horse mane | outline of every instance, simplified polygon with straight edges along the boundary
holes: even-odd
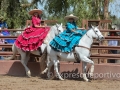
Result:
[[[49,44],[50,41],[55,37],[55,33],[53,32],[55,32],[54,27],[55,29],[55,25],[51,27],[44,41],[45,44]],[[43,71],[44,70],[46,66],[46,62],[45,62],[47,59],[47,49],[46,47],[41,57],[41,64],[40,62],[41,71]],[[54,34],[54,35],[53,36],[53,34]]]
[[[45,44],[49,44],[49,43],[55,36],[55,32],[54,34],[55,30],[54,32],[55,28],[54,30],[55,26],[55,25],[51,27],[44,41]]]

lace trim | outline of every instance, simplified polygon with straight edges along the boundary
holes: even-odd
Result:
[[[14,43],[16,47],[24,51],[24,52],[29,51],[33,51],[38,49],[38,47],[30,50],[28,49],[21,48],[16,45],[16,43]]]
[[[17,46],[16,47],[24,51],[29,51],[33,51],[38,49],[38,47],[37,47],[33,49],[31,48],[30,50],[28,49],[24,49],[25,46],[27,47],[28,45],[22,45],[24,44],[20,42],[22,41],[17,40],[16,42],[18,41],[20,44],[20,45],[24,46],[24,47],[20,47],[16,45],[16,43],[13,43]],[[26,39],[35,38],[42,36],[44,33],[49,31],[49,29],[45,29],[45,31],[40,34],[36,36],[31,36],[28,38],[24,37],[23,33],[22,36],[23,37]],[[39,41],[44,39],[45,38],[41,38],[38,42],[34,42],[28,43],[32,45],[33,44],[35,44],[39,42]],[[40,47],[40,46],[39,45],[39,47]]]
[[[49,30],[50,29],[45,29],[45,31],[40,34],[36,36],[25,37],[23,34],[22,32],[22,36],[26,39],[38,37],[42,36],[43,34]]]

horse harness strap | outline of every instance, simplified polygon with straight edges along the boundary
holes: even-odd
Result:
[[[79,58],[77,53],[74,52],[74,56],[76,61],[79,62],[80,62]],[[75,47],[80,47],[88,49],[90,52],[90,48],[84,46],[78,45]],[[75,51],[75,50],[74,49],[74,51]]]
[[[75,47],[80,47],[88,49],[90,52],[90,48],[84,46],[78,45]]]
[[[40,57],[42,55],[42,51],[40,46],[38,49],[39,53],[40,51]]]
[[[84,34],[89,38],[91,38],[86,34],[88,33]]]

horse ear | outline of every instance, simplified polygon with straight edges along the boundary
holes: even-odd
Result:
[[[99,28],[99,26],[96,27]]]
[[[94,27],[91,23],[91,27],[94,28]]]
[[[58,26],[59,26],[57,22],[56,24]]]
[[[61,22],[61,27],[63,25]]]

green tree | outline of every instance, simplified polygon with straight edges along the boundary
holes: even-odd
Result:
[[[0,3],[1,6],[0,11],[1,11],[0,15],[4,16],[5,20],[8,24],[9,28],[14,28],[23,27],[24,26],[26,21],[29,17],[28,12],[28,8],[26,7],[21,7],[21,4],[26,2],[27,3],[29,2],[26,0],[2,0]]]
[[[25,24],[26,20],[30,18],[29,14],[28,16],[28,12],[30,9],[37,8],[38,8],[38,5],[44,6],[44,9],[42,17],[45,19],[45,18],[50,19],[54,19],[59,21],[60,22],[64,22],[64,17],[69,14],[72,13],[79,17],[78,24],[81,25],[82,18],[83,19],[105,19],[109,17],[108,9],[109,1],[115,1],[113,0],[32,0],[30,4],[28,1],[29,0],[0,0],[0,14],[4,16],[5,17],[8,24],[10,28],[17,28],[21,26],[23,27]]]
[[[48,0],[46,1],[45,10],[46,10],[50,13],[48,14],[51,14],[59,20],[61,20],[60,16],[61,17],[65,17],[63,16],[67,15],[71,13],[73,13],[78,16],[79,16],[78,24],[81,25],[82,18],[83,19],[108,19],[109,16],[108,11],[108,6],[110,1],[114,1],[112,0]]]

